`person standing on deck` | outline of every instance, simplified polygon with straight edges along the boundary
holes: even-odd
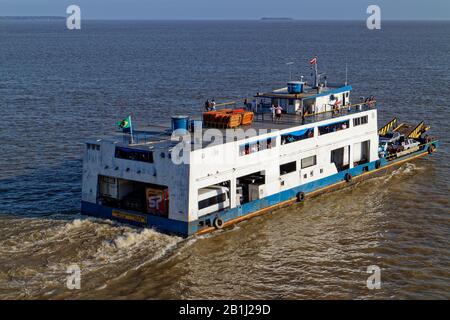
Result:
[[[257,113],[257,101],[254,99],[252,102],[252,111],[255,113]]]
[[[216,110],[216,103],[214,99],[212,99],[211,104],[211,110]]]
[[[276,119],[278,123],[281,119],[281,117],[283,109],[280,105],[277,105],[276,109],[275,107]]]
[[[249,110],[249,105],[248,100],[246,97],[244,100],[244,105],[246,110]]]
[[[276,118],[275,120],[276,116],[276,108],[274,104],[272,104],[271,108],[272,118],[272,122],[275,122]]]

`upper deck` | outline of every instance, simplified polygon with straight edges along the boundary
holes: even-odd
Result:
[[[244,122],[243,117],[232,124],[223,121],[230,121],[233,110],[229,111],[226,116],[217,116],[216,107],[228,106],[226,103],[216,105],[207,100],[205,104],[205,111],[212,111],[203,115],[203,119],[199,117],[190,118],[190,120],[204,120],[201,131],[202,138],[199,140],[199,126],[196,127],[196,132],[190,134],[191,144],[201,142],[202,149],[211,145],[210,134],[216,137],[220,132],[223,142],[238,141],[266,134],[275,131],[283,131],[292,128],[307,128],[313,124],[323,122],[328,125],[329,120],[346,117],[375,108],[375,102],[372,98],[363,103],[351,105],[350,100],[350,94],[352,87],[346,83],[336,84],[328,82],[326,77],[318,73],[317,58],[310,61],[314,67],[315,81],[311,84],[303,80],[286,82],[288,86],[263,93],[258,92],[251,102],[244,100],[244,106],[238,106],[234,102],[234,108],[254,112],[254,118]],[[133,134],[124,134],[104,139],[129,148],[144,149],[170,149],[179,143],[180,138],[173,137],[173,128],[179,128],[173,123],[168,122],[134,130]],[[282,112],[281,117],[274,117],[275,113],[279,114],[280,108]],[[173,118],[185,121],[187,117]],[[182,127],[188,129],[188,124],[184,123]],[[214,145],[218,142],[214,139]],[[235,129],[224,129],[232,127]],[[208,117],[212,115],[212,120]]]
[[[305,125],[305,126],[327,121],[333,119],[339,119],[348,116],[375,109],[375,102],[371,103],[364,103],[346,106],[334,111],[330,111],[309,115],[302,116],[297,114],[283,114],[279,120],[273,121],[271,114],[261,112],[256,114],[252,124],[233,129],[213,129],[220,131],[225,139],[229,136],[237,137],[238,141],[249,137],[247,136],[235,136],[235,129],[241,129],[247,132],[253,130],[258,135],[261,133],[268,133],[272,131],[279,131]],[[133,132],[133,140],[130,134],[115,134],[95,141],[103,140],[123,146],[138,149],[149,149],[160,148],[164,149],[172,147],[178,143],[178,140],[172,142],[172,130],[169,123],[160,125],[152,125]],[[204,135],[211,128],[202,128],[202,135]],[[207,147],[211,141],[203,142],[203,148]],[[194,141],[193,132],[192,134],[192,144]]]
[[[362,103],[354,105],[347,106],[335,111],[327,111],[315,114],[302,116],[295,114],[283,114],[280,120],[277,122],[272,121],[271,115],[266,113],[259,113],[255,115],[255,119],[252,125],[255,129],[276,129],[281,130],[296,126],[303,125],[312,124],[332,119],[339,118],[349,115],[355,114],[370,110],[375,109],[375,104]]]

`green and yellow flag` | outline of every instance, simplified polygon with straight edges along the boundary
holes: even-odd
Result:
[[[124,119],[121,121],[117,122],[118,127],[124,131],[122,132],[130,132],[131,130],[131,116],[128,116],[128,117]]]

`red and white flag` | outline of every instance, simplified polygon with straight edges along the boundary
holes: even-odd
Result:
[[[315,65],[317,64],[317,57],[314,57],[314,58],[310,60],[310,64]]]

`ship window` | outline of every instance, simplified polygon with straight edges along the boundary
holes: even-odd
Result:
[[[301,161],[301,168],[303,169],[316,165],[316,155],[312,156],[306,158],[303,158]]]
[[[104,176],[100,175],[99,178],[100,182],[106,184],[115,184],[117,183],[117,179],[113,177]]]
[[[319,126],[319,134],[322,135],[330,133],[335,132],[349,128],[349,120],[344,120],[346,121],[343,121],[326,125],[322,126]]]
[[[286,144],[314,137],[314,128],[307,128],[309,129],[304,129],[296,131],[281,135],[281,144]]]
[[[365,124],[369,123],[368,122],[368,116],[364,116],[362,117],[354,118],[353,121],[353,126],[357,126]]]
[[[296,167],[296,161],[295,161],[281,165],[280,166],[280,175],[284,175],[295,171],[297,170]]]
[[[142,162],[153,163],[153,153],[150,151],[133,149],[121,147],[116,147],[115,152],[115,158],[130,160]]]
[[[95,150],[99,151],[97,150],[100,150],[100,145],[95,144],[87,143],[87,149]]]
[[[254,153],[268,149],[270,149],[276,146],[276,138],[267,138],[269,139],[265,139],[245,144],[240,146],[239,149],[239,154],[242,156]]]

